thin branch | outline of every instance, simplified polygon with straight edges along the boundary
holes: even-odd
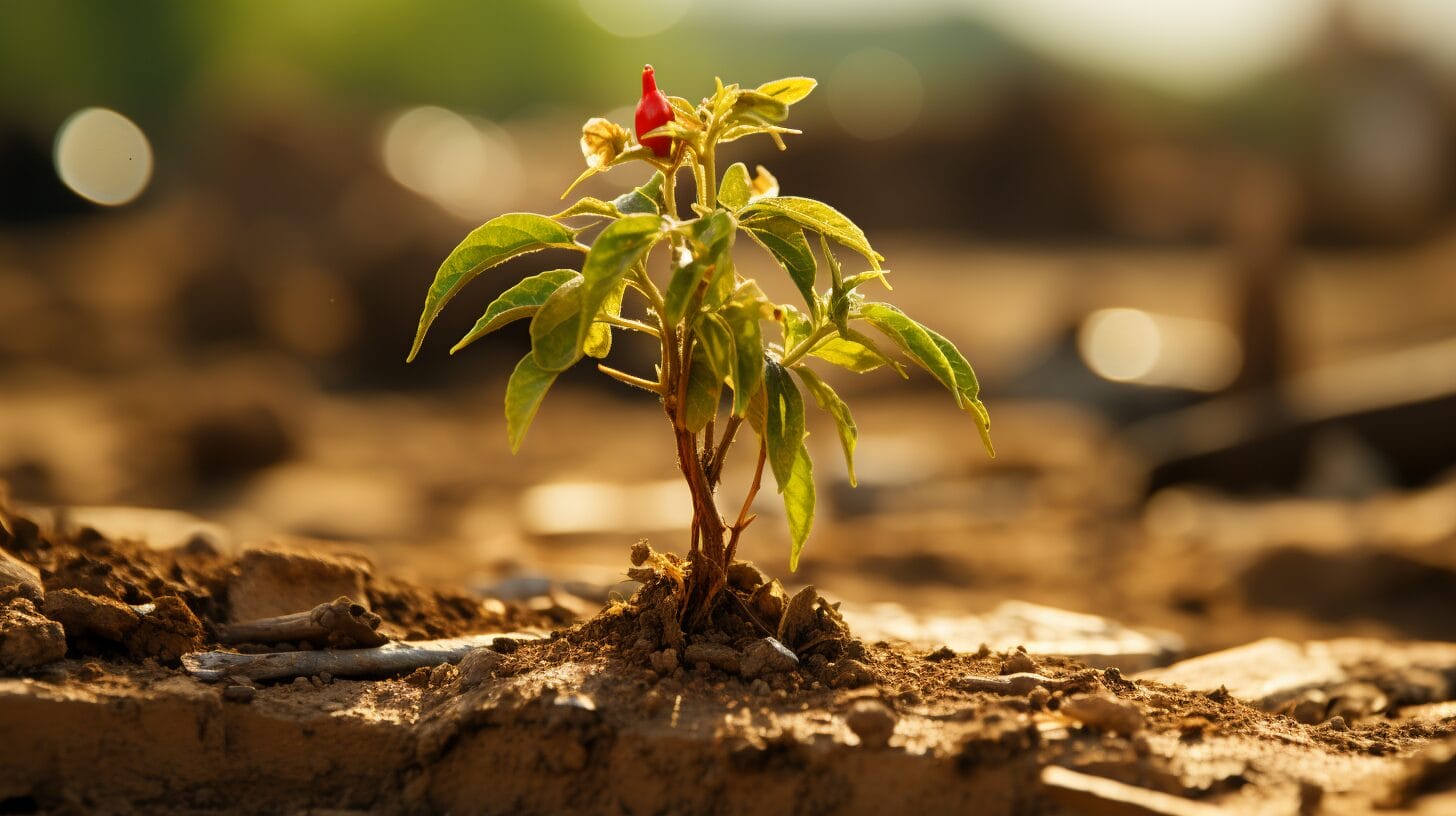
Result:
[[[657,328],[643,322],[611,315],[604,315],[597,318],[597,322],[602,322],[620,328],[638,331],[650,335],[655,338],[660,337],[660,333]]]
[[[744,418],[735,415],[730,418],[725,426],[722,439],[709,465],[707,472],[710,485],[715,486],[721,479],[722,471],[729,446],[731,445]]]
[[[766,459],[766,442],[761,438],[754,476],[737,519],[731,528],[730,539],[726,549],[726,563],[732,563],[740,535],[756,517],[750,513],[751,506],[761,486],[763,472]]]
[[[597,368],[604,374],[624,383],[662,396],[665,392],[665,388],[662,383],[649,380],[626,373],[603,364],[598,364]]]

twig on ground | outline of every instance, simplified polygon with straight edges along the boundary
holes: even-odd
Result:
[[[304,642],[336,648],[380,646],[388,642],[388,638],[376,630],[381,623],[381,618],[347,597],[341,597],[329,603],[321,604],[310,611],[219,626],[218,639],[222,644]]]
[[[242,654],[216,651],[191,653],[182,657],[182,664],[187,671],[203,681],[214,682],[235,675],[254,680],[275,680],[328,673],[336,677],[374,677],[398,675],[420,668],[458,662],[473,649],[489,646],[498,638],[538,639],[541,635],[518,633],[495,633],[428,641],[394,642],[375,648]]]

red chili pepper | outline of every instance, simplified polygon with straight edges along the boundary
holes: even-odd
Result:
[[[665,94],[657,89],[653,67],[645,64],[642,75],[642,97],[637,106],[635,114],[635,129],[641,143],[651,149],[657,156],[666,158],[671,154],[673,137],[663,136],[641,139],[642,134],[650,132],[673,120],[674,116],[673,110]]]

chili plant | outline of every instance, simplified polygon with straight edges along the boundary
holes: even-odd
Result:
[[[752,175],[742,162],[717,172],[719,147],[749,136],[765,135],[784,150],[783,136],[800,133],[783,125],[791,109],[817,86],[814,79],[793,76],[752,88],[721,84],[699,104],[660,92],[648,65],[636,114],[636,138],[621,126],[600,117],[585,122],[580,143],[588,167],[561,197],[591,176],[625,165],[645,165],[655,171],[644,185],[609,201],[586,196],[554,216],[520,213],[499,215],[471,232],[442,263],[428,292],[409,360],[413,360],[428,329],[446,303],[479,274],[513,257],[552,247],[582,253],[580,269],[555,269],[524,278],[499,296],[452,350],[452,354],[513,321],[529,318],[532,349],[515,367],[506,387],[505,412],[511,449],[517,451],[544,397],[560,373],[586,357],[607,358],[615,331],[639,332],[660,344],[661,359],[652,375],[628,373],[599,362],[601,373],[657,396],[672,427],[679,468],[690,490],[694,512],[682,607],[685,622],[694,626],[711,610],[724,584],[767,464],[782,497],[791,543],[788,566],[795,570],[814,518],[815,488],[805,437],[805,394],[833,419],[852,485],[857,428],[846,404],[811,365],[828,364],[861,374],[883,368],[907,377],[903,365],[885,352],[885,341],[943,385],[973,421],[990,456],[989,420],[972,367],[948,339],[863,291],[871,285],[890,290],[880,256],[859,228],[835,208],[812,199],[781,194],[778,181],[761,166]],[[745,422],[758,438],[755,472],[735,519],[726,521],[714,500],[729,450]],[[777,304],[735,269],[733,250],[740,235],[765,250],[788,275],[803,303]],[[695,199],[686,213],[678,212],[676,184],[684,168],[695,185]],[[834,247],[849,250],[860,270],[847,275]],[[639,317],[628,317],[622,308],[628,293],[642,301]]]

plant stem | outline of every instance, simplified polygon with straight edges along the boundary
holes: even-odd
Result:
[[[792,348],[786,351],[781,359],[780,364],[787,369],[815,347],[815,345],[836,328],[831,324],[827,324],[818,328],[807,337]]]
[[[754,476],[746,495],[737,520],[732,526],[730,538],[725,553],[727,563],[731,563],[736,551],[739,538],[742,532],[757,517],[749,514],[752,504],[761,486],[763,472],[766,459],[766,443],[761,438]]]
[[[660,331],[655,327],[643,322],[606,314],[597,317],[598,322],[603,322],[616,327],[638,331],[655,337],[660,337]]]
[[[742,423],[743,418],[738,416],[731,416],[725,426],[722,439],[710,462],[707,472],[710,485],[716,486],[721,479],[722,470],[728,449],[732,443],[738,429]]]
[[[626,384],[646,390],[661,396],[664,392],[664,387],[662,383],[649,380],[626,373],[603,364],[598,364],[597,369],[604,374]]]
[[[715,159],[716,147],[713,143],[711,134],[709,135],[709,144],[702,155],[704,175],[704,181],[699,192],[699,203],[706,211],[711,211],[716,206],[716,189],[717,179],[715,167]]]
[[[664,171],[663,197],[667,215],[676,220],[678,217],[675,194],[675,177],[681,162],[680,158]]]

